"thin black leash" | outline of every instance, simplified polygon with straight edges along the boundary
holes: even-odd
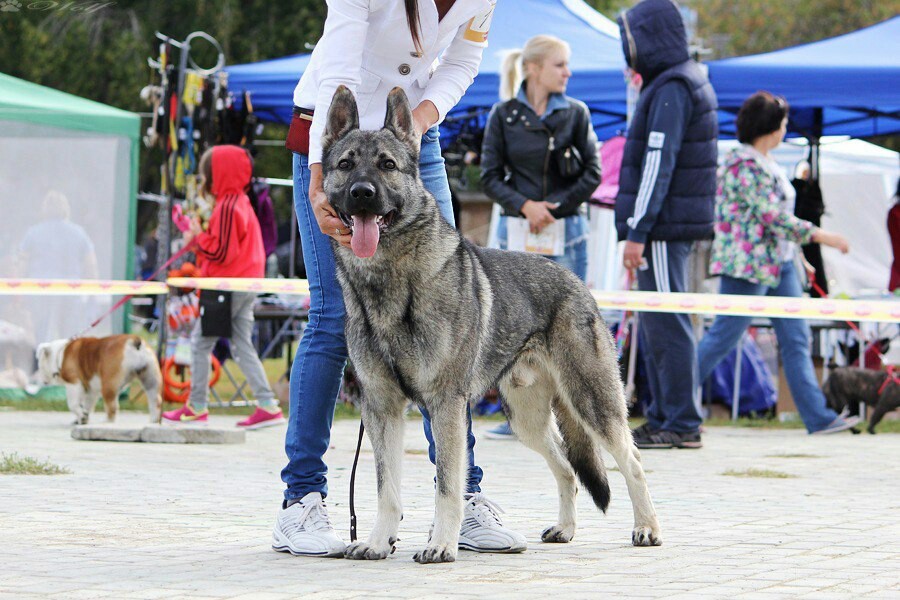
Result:
[[[351,472],[349,500],[350,516],[350,538],[351,542],[357,541],[357,519],[354,500],[355,480],[357,466],[361,450],[361,446],[364,434],[364,425],[361,418],[360,424],[358,441],[355,455]]]

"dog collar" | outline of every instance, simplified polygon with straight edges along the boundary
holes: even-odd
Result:
[[[896,373],[893,365],[889,365],[887,369],[887,373],[884,381],[880,387],[877,393],[880,397],[887,388],[891,382],[900,385],[900,374]]]
[[[58,362],[57,368],[53,375],[54,378],[58,379],[60,378],[62,369],[65,349],[65,346],[60,353],[59,357]]]

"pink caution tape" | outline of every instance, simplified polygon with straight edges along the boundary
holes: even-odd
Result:
[[[167,285],[162,282],[148,282],[121,280],[72,280],[46,279],[8,279],[0,278],[0,295],[150,295],[166,294],[168,290]]]
[[[900,297],[896,300],[842,300],[811,298],[796,298],[684,293],[668,293],[625,291],[614,291],[610,292],[593,290],[598,307],[607,309],[628,310],[636,312],[664,312],[715,315],[726,315],[760,317],[793,318],[884,322],[900,322]]]

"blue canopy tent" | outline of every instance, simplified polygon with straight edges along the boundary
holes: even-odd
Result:
[[[734,133],[733,119],[729,113],[735,113],[746,98],[757,90],[765,90],[784,96],[791,105],[790,131],[815,141],[825,135],[848,135],[856,138],[900,133],[900,15],[878,24],[854,32],[820,41],[762,54],[720,60],[709,63],[710,78],[716,90],[723,117],[721,122],[723,133]]]
[[[490,31],[489,41],[478,76],[461,101],[450,114],[448,126],[452,129],[454,122],[474,118],[483,123],[487,109],[497,102],[503,51],[522,47],[529,38],[538,34],[553,34],[569,42],[572,48],[571,67],[574,73],[567,90],[569,94],[587,103],[594,114],[594,124],[600,139],[605,139],[625,128],[626,88],[623,75],[625,65],[617,25],[596,12],[581,0],[509,0],[498,2]],[[288,124],[291,114],[291,101],[294,89],[311,56],[303,54],[268,61],[228,67],[229,87],[236,91],[247,89],[251,92],[254,110],[261,119]]]

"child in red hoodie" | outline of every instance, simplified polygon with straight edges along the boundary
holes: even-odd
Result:
[[[201,184],[204,194],[215,196],[215,204],[207,231],[203,232],[196,218],[185,238],[188,243],[195,238],[195,248],[203,277],[264,278],[265,256],[260,227],[246,192],[251,181],[252,163],[246,151],[238,146],[224,145],[208,149],[200,159],[199,171],[203,179]],[[232,354],[244,373],[258,404],[254,414],[238,423],[238,427],[253,429],[284,423],[285,419],[275,399],[261,362],[252,343],[254,293],[233,292],[231,302],[232,338]],[[173,424],[185,423],[204,424],[208,421],[208,395],[209,357],[218,337],[203,336],[199,319],[192,334],[191,392],[189,400],[183,408],[163,413],[163,421]]]

